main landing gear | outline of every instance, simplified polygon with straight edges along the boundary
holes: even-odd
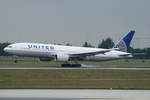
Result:
[[[81,64],[62,64],[61,67],[81,67]]]

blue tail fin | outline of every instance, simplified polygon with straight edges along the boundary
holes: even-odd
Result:
[[[135,32],[134,30],[131,30],[128,34],[119,41],[113,48],[114,49],[116,49],[120,51],[127,52],[127,48],[131,45],[130,44]]]

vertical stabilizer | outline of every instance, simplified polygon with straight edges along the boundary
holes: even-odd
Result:
[[[134,30],[131,30],[128,34],[119,41],[113,48],[114,49],[116,49],[120,51],[127,52],[127,48],[131,45],[130,44],[135,32]]]

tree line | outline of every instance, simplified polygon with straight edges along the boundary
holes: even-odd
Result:
[[[5,52],[4,51],[3,49],[11,43],[6,42],[4,43],[0,43],[0,56],[8,56],[9,54]]]
[[[132,47],[130,47],[128,48],[128,52],[129,52],[133,54],[135,59],[150,59],[150,47],[141,49],[142,48],[136,48],[136,49]],[[97,48],[104,48],[109,49],[113,47],[114,45],[114,43],[112,39],[110,38],[105,38],[107,39],[103,39],[97,46]],[[10,44],[12,43],[4,42],[6,43],[0,43],[0,56],[6,56],[10,55],[6,53],[6,51],[5,53],[3,49]],[[86,47],[96,47],[90,43],[86,42],[81,46]],[[67,43],[66,45],[72,45],[68,43]]]

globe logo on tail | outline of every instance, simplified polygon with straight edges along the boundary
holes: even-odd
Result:
[[[118,43],[117,48],[120,50],[118,51],[122,51],[127,52],[127,48],[126,43],[122,40]]]

